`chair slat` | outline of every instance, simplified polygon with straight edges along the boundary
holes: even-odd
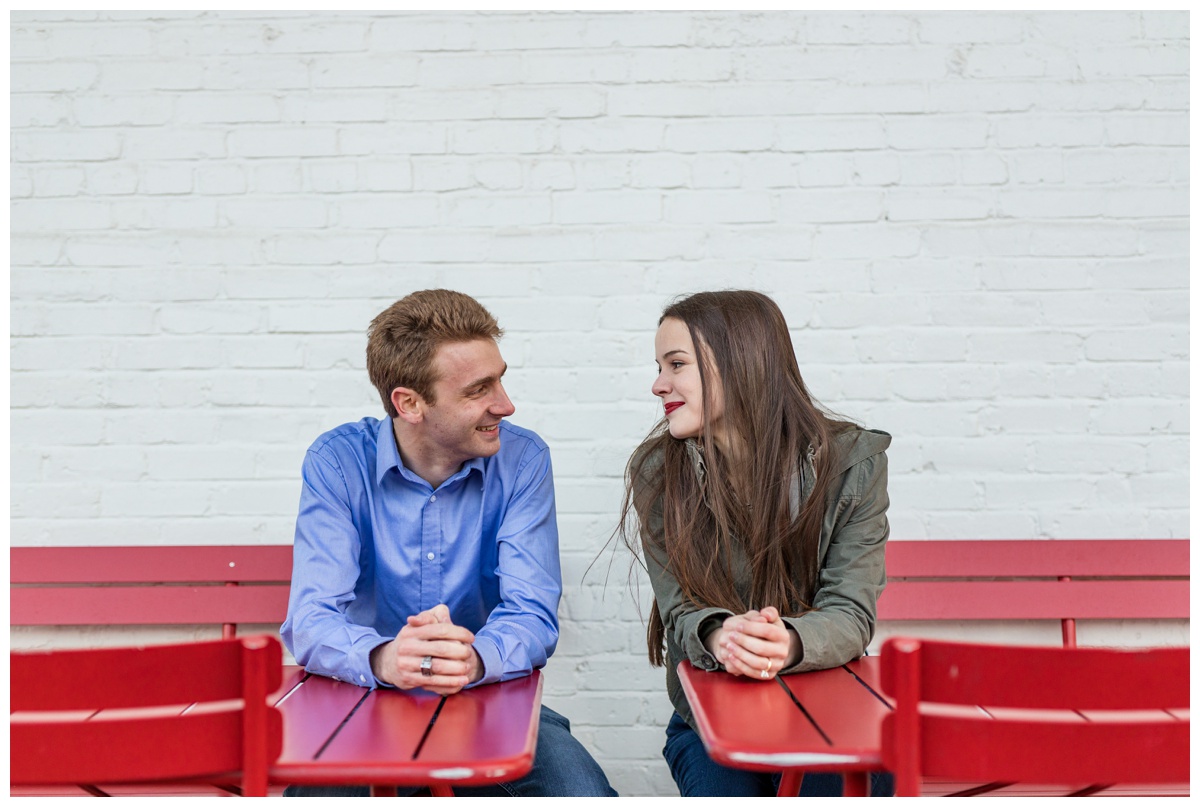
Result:
[[[971,780],[1035,783],[1103,783],[1188,782],[1190,773],[1189,724],[1179,722],[1107,723],[990,720],[979,717],[953,718],[935,715],[921,719],[921,771],[930,775],[952,775]]]

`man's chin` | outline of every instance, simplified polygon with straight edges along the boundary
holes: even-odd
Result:
[[[484,457],[492,456],[498,452],[500,448],[500,440],[499,429],[491,433],[477,432],[481,436],[475,441],[478,448],[479,456]]]

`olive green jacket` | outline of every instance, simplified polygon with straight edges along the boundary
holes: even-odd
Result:
[[[885,586],[884,547],[889,534],[886,453],[892,437],[884,432],[856,428],[836,436],[842,461],[836,471],[840,479],[823,521],[819,546],[820,556],[818,586],[810,611],[795,617],[784,617],[785,623],[799,635],[802,651],[799,661],[781,673],[831,668],[861,656],[874,634],[876,601]],[[661,506],[657,506],[642,525],[642,541],[655,600],[665,627],[668,661],[666,674],[668,694],[675,708],[694,729],[694,722],[675,669],[684,658],[700,669],[715,670],[723,668],[704,646],[704,639],[733,613],[721,608],[699,608],[687,602],[660,549],[663,527]],[[815,478],[811,454],[804,459],[799,484],[793,483],[793,509],[796,513],[811,492]],[[750,581],[746,558],[737,545],[731,558],[737,590],[745,597],[749,591]],[[705,472],[698,448],[688,446],[699,475]]]

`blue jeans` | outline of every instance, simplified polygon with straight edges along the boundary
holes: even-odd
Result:
[[[455,796],[542,796],[559,797],[582,796],[617,796],[601,768],[571,733],[569,720],[545,706],[542,706],[534,761],[531,771],[520,780],[473,787],[454,787]],[[285,789],[284,796],[370,796],[369,786],[305,786],[291,785]],[[398,787],[397,796],[409,796],[422,788]]]
[[[709,756],[697,734],[678,713],[673,713],[666,730],[667,739],[663,754],[682,796],[775,796],[782,774],[762,773],[732,768],[717,763]],[[842,796],[843,780],[839,773],[806,773],[803,778],[799,794],[803,797]],[[894,790],[891,774],[873,774],[871,776],[871,796],[891,796]]]

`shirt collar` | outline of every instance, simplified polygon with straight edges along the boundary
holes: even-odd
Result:
[[[390,418],[380,419],[377,435],[376,483],[382,484],[385,474],[394,468],[404,476],[415,478],[414,474],[406,468],[399,453],[394,431],[393,422]],[[465,462],[459,470],[445,481],[447,482],[464,477],[472,470],[478,470],[482,475],[484,468],[484,458],[476,457]]]

